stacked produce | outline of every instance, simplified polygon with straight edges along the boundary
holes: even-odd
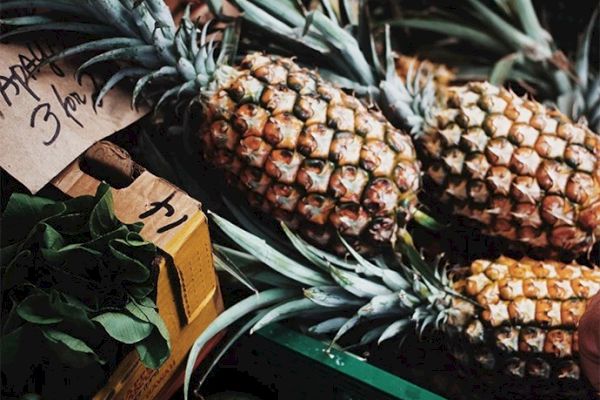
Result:
[[[214,214],[212,219],[241,251],[224,243],[214,247],[217,265],[242,272],[251,283],[275,287],[232,306],[205,331],[191,350],[185,382],[186,397],[195,360],[209,338],[235,321],[255,312],[240,330],[255,330],[273,321],[307,315],[321,320],[312,331],[334,334],[333,343],[360,323],[369,327],[360,344],[439,330],[447,336],[450,349],[464,368],[508,382],[514,389],[569,398],[585,398],[591,394],[578,366],[577,323],[586,310],[588,299],[600,291],[599,271],[572,261],[558,262],[558,255],[592,264],[600,230],[600,137],[582,121],[575,122],[558,110],[489,83],[473,82],[450,87],[438,68],[425,63],[405,70],[393,55],[389,29],[384,29],[384,64],[380,59],[366,1],[357,12],[341,1],[338,14],[327,0],[310,13],[290,2],[233,0],[253,29],[242,30],[242,44],[271,50],[274,54],[246,53],[239,64],[233,64],[239,33],[235,24],[227,25],[219,45],[208,39],[208,26],[198,29],[187,14],[178,28],[161,0],[86,1],[64,0],[58,3],[39,1],[39,5],[59,14],[37,19],[12,19],[4,23],[19,26],[8,34],[41,30],[64,30],[63,21],[75,21],[67,29],[93,35],[96,39],[63,51],[57,58],[92,52],[79,71],[101,62],[118,61],[126,65],[106,83],[97,100],[121,80],[134,78],[133,104],[142,96],[163,114],[180,113],[185,146],[192,146],[192,166],[201,157],[243,192],[252,207],[283,222],[280,231],[267,226],[235,201],[235,194],[225,193],[226,202],[242,228]],[[415,221],[430,229],[443,228],[422,211],[417,194],[439,215],[458,225],[469,219],[485,235],[499,237],[542,259],[504,257],[472,260],[465,265],[439,268],[421,256],[409,235]],[[520,46],[532,45],[540,31],[532,28],[531,2],[523,1],[505,6],[530,18],[522,18],[526,33],[519,36],[479,6],[473,8],[488,18]],[[587,70],[569,86],[573,92],[595,95]],[[0,3],[0,10],[25,7],[19,2]],[[291,50],[300,54],[297,62],[279,55]],[[535,56],[548,58],[546,45]],[[222,2],[210,1],[216,15]],[[351,255],[344,259],[332,253],[340,251]],[[300,64],[321,66],[319,72]],[[280,243],[284,233],[291,243]]]

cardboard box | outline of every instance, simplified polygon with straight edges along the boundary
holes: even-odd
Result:
[[[200,209],[200,204],[172,184],[144,170],[128,187],[112,190],[116,215],[123,222],[130,223],[141,220],[145,225],[140,235],[157,245],[160,250],[159,271],[157,285],[157,307],[170,333],[171,355],[159,370],[148,369],[139,361],[137,352],[133,351],[123,359],[106,384],[95,396],[94,400],[139,399],[152,399],[157,397],[161,390],[185,363],[188,352],[196,338],[223,309],[222,300],[213,264],[207,219]],[[52,181],[52,185],[71,197],[94,194],[101,181],[83,172],[77,159]]]

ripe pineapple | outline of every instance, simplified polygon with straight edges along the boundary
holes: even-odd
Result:
[[[591,297],[600,292],[600,271],[574,263],[551,261],[538,261],[528,258],[518,260],[503,256],[493,260],[479,259],[450,273],[438,269],[434,275],[430,266],[423,264],[405,231],[401,231],[401,246],[411,262],[410,267],[403,267],[396,263],[388,265],[381,259],[375,264],[352,252],[354,260],[341,259],[310,246],[288,231],[288,235],[300,255],[309,261],[295,265],[292,272],[285,267],[296,262],[275,256],[277,250],[267,245],[256,251],[258,238],[214,214],[213,220],[245,253],[219,246],[217,258],[247,261],[240,264],[251,279],[255,276],[247,257],[252,257],[296,282],[297,291],[289,289],[273,289],[262,292],[259,300],[254,294],[235,308],[226,311],[215,325],[227,324],[240,316],[237,312],[241,309],[246,313],[257,308],[266,308],[254,321],[253,331],[273,321],[298,316],[310,316],[311,320],[321,321],[308,330],[315,333],[335,333],[334,342],[351,329],[362,323],[369,329],[360,340],[360,344],[382,341],[416,332],[420,335],[429,330],[437,330],[446,335],[448,346],[463,367],[479,378],[490,379],[487,386],[499,383],[537,396],[551,394],[557,398],[590,399],[589,386],[579,368],[577,327]],[[194,357],[212,333],[206,333],[200,337],[187,364],[193,367]],[[268,274],[259,276],[262,283],[278,282]]]
[[[471,367],[497,371],[514,378],[532,378],[558,380],[565,379],[579,380],[577,324],[584,313],[589,299],[600,291],[600,272],[577,264],[568,264],[552,261],[536,261],[525,257],[518,261],[507,257],[501,257],[495,260],[476,260],[469,267],[467,276],[453,283],[456,291],[475,301],[481,310],[461,299],[454,299],[454,307],[459,313],[449,318],[448,323],[458,334],[464,345],[458,353],[461,360]]]
[[[300,67],[289,59],[256,54],[246,56],[230,81],[218,89],[207,101],[205,122],[199,132],[203,142],[202,149],[206,158],[228,173],[229,179],[248,194],[252,203],[264,212],[284,221],[321,246],[325,246],[331,241],[332,233],[337,231],[346,236],[365,239],[365,243],[380,244],[389,242],[395,234],[398,214],[406,216],[412,212],[420,180],[420,171],[410,137],[387,122],[380,113],[366,108],[361,102],[326,82],[314,71]]]
[[[64,21],[91,21],[95,23],[69,26],[74,29],[97,34],[102,39],[71,48],[57,57],[92,51],[101,54],[88,60],[84,68],[103,61],[130,61],[102,90],[102,94],[118,81],[127,77],[137,79],[133,102],[150,84],[161,89],[157,108],[176,96],[176,109],[183,109],[198,98],[203,107],[202,125],[197,133],[205,158],[228,173],[228,178],[247,194],[252,204],[301,231],[314,242],[326,247],[336,231],[353,240],[362,248],[390,243],[399,223],[403,224],[415,212],[416,193],[420,185],[420,166],[410,137],[394,127],[378,112],[364,106],[356,97],[348,95],[320,77],[316,71],[300,67],[293,60],[254,53],[247,56],[235,67],[225,64],[229,49],[227,34],[219,59],[215,61],[213,43],[206,40],[207,31],[202,31],[200,47],[197,42],[197,29],[187,14],[178,30],[163,0],[148,0],[135,5],[133,0],[86,1],[80,10],[79,1],[69,0],[43,7],[59,12],[67,12]],[[26,7],[28,3],[8,2],[0,6],[0,10]],[[62,29],[63,24],[45,25],[45,18],[38,29]],[[20,24],[22,19],[5,20],[4,24]],[[23,29],[30,32],[36,25],[28,25]],[[7,34],[19,34],[19,28]]]
[[[487,83],[475,82],[462,86],[448,88],[445,98],[438,102],[427,88],[415,93],[408,100],[398,97],[398,87],[405,85],[397,77],[393,77],[381,86],[389,105],[400,112],[411,127],[421,154],[429,197],[447,206],[450,213],[468,218],[480,225],[486,234],[498,236],[535,247],[580,254],[590,251],[600,233],[600,136],[583,124],[574,123],[561,113],[534,101],[522,98],[507,90]],[[417,100],[424,102],[413,108],[405,107],[406,103]]]
[[[543,29],[530,0],[511,2],[502,12],[477,0],[467,0],[471,7],[464,9],[476,17],[460,27],[477,32],[489,27],[485,44],[473,35],[463,35],[461,39],[494,54],[495,59],[518,53],[525,57],[516,68],[503,71],[505,76],[517,81],[524,81],[555,102],[565,114],[527,98],[520,98],[510,91],[485,83],[474,83],[452,88],[443,88],[446,92],[445,100],[435,99],[430,93],[435,91],[430,84],[413,79],[403,82],[391,75],[382,86],[384,97],[415,135],[427,178],[425,194],[431,192],[430,199],[441,199],[451,213],[465,217],[479,224],[486,233],[529,245],[535,248],[552,249],[578,255],[591,251],[600,233],[600,137],[596,131],[600,128],[598,76],[588,55],[598,14],[593,15],[587,28],[582,31],[581,44],[573,61],[565,60],[558,68],[560,52],[556,50],[551,36]],[[445,33],[458,25],[449,20],[442,24],[434,23],[458,10],[451,7],[441,15],[434,13],[423,20],[419,18],[395,21],[400,25],[413,26]],[[491,79],[500,79],[496,72]],[[389,63],[388,72],[395,68]],[[553,77],[539,80],[540,76]]]

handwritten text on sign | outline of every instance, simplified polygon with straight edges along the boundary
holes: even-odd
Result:
[[[78,82],[75,78],[75,66],[64,62],[49,64],[34,74],[35,69],[61,48],[41,41],[27,44],[0,44],[0,149],[0,166],[12,175],[34,193],[39,190],[71,162],[95,142],[127,126],[143,115],[130,107],[130,95],[123,91],[113,90],[96,109],[95,96],[103,82],[85,72]]]

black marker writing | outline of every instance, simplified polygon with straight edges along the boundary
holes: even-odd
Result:
[[[65,72],[54,62],[47,63],[50,58],[59,52],[48,43],[43,44],[35,42],[27,44],[27,50],[18,55],[19,62],[8,67],[8,74],[0,76],[0,97],[8,107],[13,107],[13,98],[25,93],[37,102],[42,102],[41,96],[31,87],[31,82],[36,80],[36,74],[41,65],[46,63],[56,77],[62,78],[66,76]],[[97,112],[94,102],[88,102],[88,96],[82,93],[72,92],[66,95],[62,95],[53,83],[50,87],[63,113],[52,109],[51,104],[47,102],[36,105],[32,111],[30,118],[30,126],[34,128],[39,125],[37,121],[41,119],[48,124],[53,124],[52,135],[49,140],[44,140],[42,144],[49,146],[58,139],[62,127],[61,118],[65,117],[71,120],[81,128],[85,126],[75,115],[79,107],[92,103],[93,110]],[[82,80],[84,77],[89,79],[93,86],[91,98],[99,91],[101,86],[92,75],[82,74],[78,82],[79,86],[83,88]]]
[[[165,217],[172,217],[175,213],[175,209],[169,202],[175,196],[175,192],[173,192],[163,200],[158,202],[153,202],[150,204],[152,208],[139,215],[138,218],[143,219],[147,218],[157,213],[160,209],[165,209]],[[184,215],[178,220],[163,226],[158,229],[156,233],[163,233],[180,225],[188,219],[188,215]]]
[[[51,111],[51,107],[49,103],[45,103],[39,105],[35,107],[31,115],[30,122],[30,126],[35,129],[36,125],[36,118],[39,112],[43,109],[42,116],[43,120],[47,123],[50,118],[53,118],[55,123],[54,132],[52,136],[49,141],[44,141],[43,144],[48,146],[55,142],[60,132],[61,125],[60,121],[56,115]]]

